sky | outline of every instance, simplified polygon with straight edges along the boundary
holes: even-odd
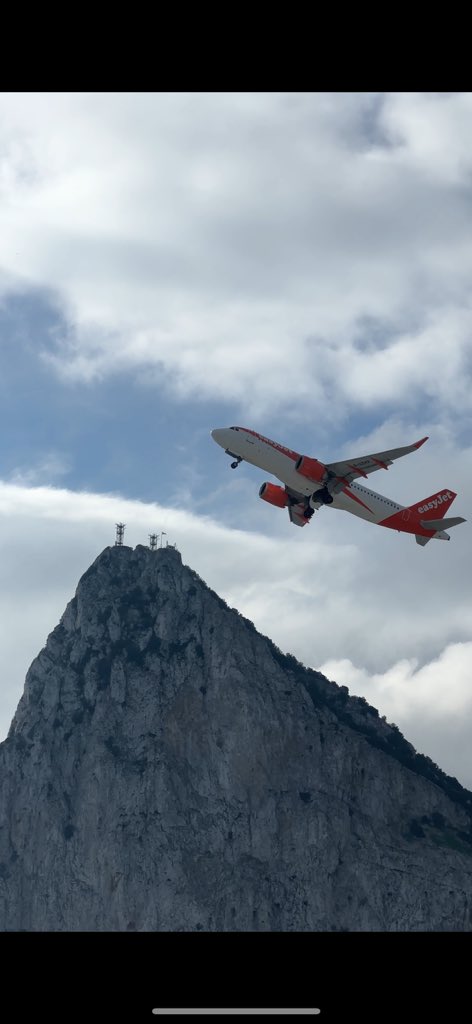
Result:
[[[279,646],[369,701],[444,770],[472,789],[472,629],[470,591],[472,499],[472,93],[252,93],[1,93],[0,99],[0,739],[6,735],[23,688],[25,673],[75,592],[78,579],[105,546],[114,543],[116,521],[126,522],[125,543],[136,546],[155,532],[180,549],[183,561]],[[446,488],[459,494],[450,512],[469,521],[451,531],[451,541],[419,547],[411,536],[376,527],[338,510],[323,508],[302,531],[290,525],[286,512],[258,500],[264,473],[244,463],[235,471],[209,435],[214,427],[245,425],[303,454],[329,462],[405,445],[429,435],[427,444],[366,484],[405,506]]]

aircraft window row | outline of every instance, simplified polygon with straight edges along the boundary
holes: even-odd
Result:
[[[381,501],[395,508],[399,506],[397,506],[392,502],[380,496],[377,496]],[[354,484],[354,489],[358,489],[357,488]]]

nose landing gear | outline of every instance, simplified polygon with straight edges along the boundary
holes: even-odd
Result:
[[[233,469],[237,468],[239,464],[243,461],[242,457],[239,456],[232,452],[228,449],[227,450],[226,448],[225,453],[232,457],[235,461],[234,460],[231,464],[231,468]]]

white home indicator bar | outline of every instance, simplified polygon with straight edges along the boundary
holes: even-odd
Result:
[[[239,1014],[243,1015],[250,1014],[268,1014],[291,1015],[295,1014],[316,1015],[321,1013],[320,1008],[296,1008],[292,1009],[280,1008],[263,1009],[259,1008],[253,1009],[237,1009],[233,1008],[219,1009],[212,1008],[208,1009],[197,1008],[193,1009],[186,1008],[182,1009],[172,1008],[154,1008],[151,1013],[158,1015],[197,1014],[205,1015],[210,1014]]]

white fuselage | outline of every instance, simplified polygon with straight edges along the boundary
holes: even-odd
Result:
[[[251,430],[240,427],[231,427],[212,431],[212,438],[229,453],[273,475],[289,488],[302,495],[309,497],[321,486],[308,479],[294,469],[299,454]],[[333,497],[333,504],[327,507],[336,508],[350,512],[366,520],[377,524],[399,511],[404,510],[405,517],[409,518],[409,510],[401,505],[356,483],[352,483]]]

